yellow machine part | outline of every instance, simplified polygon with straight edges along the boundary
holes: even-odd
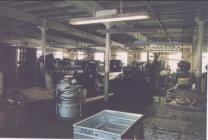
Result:
[[[190,85],[191,81],[191,79],[189,78],[178,78],[178,85],[185,85],[183,86],[187,85]]]

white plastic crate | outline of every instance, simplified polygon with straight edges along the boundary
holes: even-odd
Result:
[[[143,138],[143,133],[142,120],[143,116],[142,114],[138,114],[122,112],[109,110],[105,110],[96,114],[73,125],[74,133],[74,138],[79,139],[84,139],[88,138],[93,139],[124,139],[135,138],[140,139],[138,138]]]

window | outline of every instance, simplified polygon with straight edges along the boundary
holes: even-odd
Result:
[[[64,50],[66,51],[63,51],[63,58],[69,58],[70,60],[70,55],[68,51]]]
[[[96,52],[98,53],[94,53],[94,60],[95,60],[99,61],[104,62],[104,53],[100,52]]]
[[[141,59],[140,57],[141,62],[147,62],[147,52],[141,52]],[[149,53],[149,60],[152,61],[154,60],[154,53]]]
[[[171,72],[176,72],[177,68],[178,61],[179,62],[182,58],[182,53],[176,53],[168,55],[168,60],[169,58],[168,63],[169,67],[170,65]]]
[[[78,51],[77,56],[78,61],[79,60],[83,60],[85,57],[85,53],[82,51]]]
[[[141,52],[141,57],[140,59],[142,62],[146,62],[147,60],[147,52]]]
[[[37,49],[37,58],[39,58],[42,54],[42,50],[41,49]]]
[[[19,63],[20,59],[20,48],[18,48],[17,51],[17,67],[21,66],[20,65]]]
[[[204,52],[203,54],[202,52],[202,73],[206,72],[205,66],[208,64],[208,52]]]
[[[154,53],[149,53],[149,60],[152,61],[154,60]]]
[[[54,58],[64,59],[63,58],[63,52],[61,51],[57,51],[55,52],[54,53]]]
[[[127,67],[128,59],[128,53],[126,52],[117,52],[116,54],[116,58],[117,60],[121,60],[125,67],[126,65]]]
[[[17,62],[21,61],[20,60],[20,48],[18,48],[17,51]]]

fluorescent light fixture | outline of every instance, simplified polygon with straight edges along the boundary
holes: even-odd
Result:
[[[138,20],[150,18],[150,17],[147,12],[140,12],[138,13],[128,13],[116,15],[105,16],[95,17],[81,18],[71,19],[69,22],[70,24],[75,25],[81,25],[90,24],[103,23],[116,22],[123,21]]]
[[[11,46],[18,46],[15,44],[11,44]]]

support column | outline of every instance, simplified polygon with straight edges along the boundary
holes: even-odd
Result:
[[[40,27],[39,25],[39,29],[41,30],[41,43],[42,53],[43,59],[43,63],[40,64],[41,70],[42,79],[41,82],[42,80],[42,84],[45,88],[47,84],[46,85],[46,80],[45,73],[46,75],[45,62],[46,48],[46,38],[47,24],[46,20],[44,18],[43,23]]]
[[[197,37],[197,41],[196,56],[196,93],[199,94],[200,92],[201,82],[201,78],[200,78],[202,70],[202,51],[203,47],[204,35],[204,21],[200,19],[196,19],[197,25],[198,23]]]
[[[149,65],[149,49],[147,52],[147,62]]]
[[[193,38],[191,50],[192,51],[191,54],[192,54],[191,61],[191,70],[194,71],[196,70],[196,63],[195,54],[196,50],[197,38],[197,32],[195,27],[193,34]]]
[[[43,62],[44,70],[45,68],[45,61],[46,47],[46,38],[47,24],[46,20],[43,20],[43,24],[39,27],[41,31],[41,46],[42,50]]]
[[[207,79],[207,91],[206,98],[208,99],[208,64],[206,65]],[[207,102],[207,106],[206,109],[207,107],[206,114],[207,116],[208,114],[208,101]],[[208,127],[208,119],[206,122],[206,123]],[[206,129],[206,133],[208,134],[208,129]]]
[[[105,52],[105,72],[104,87],[104,102],[108,102],[109,86],[109,78],[110,64],[111,48],[111,36],[109,32],[106,33],[106,37]],[[105,26],[108,31],[111,27],[111,23],[106,23]]]

